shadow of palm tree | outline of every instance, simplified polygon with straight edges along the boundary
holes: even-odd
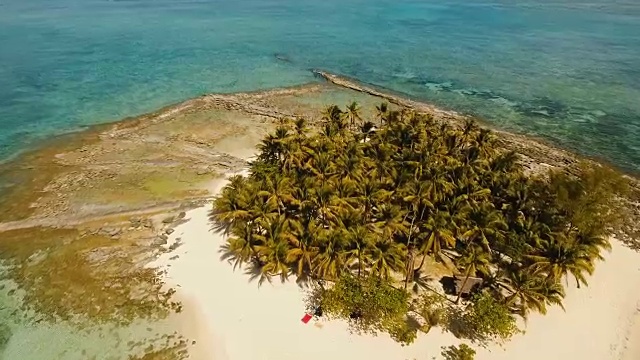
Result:
[[[242,260],[235,252],[230,249],[229,243],[223,243],[218,251],[221,255],[220,256],[220,261],[225,261],[233,266],[234,272],[238,268],[242,268]]]
[[[257,281],[259,288],[266,281],[272,284],[272,279],[270,275],[264,271],[264,265],[259,260],[255,259],[250,262],[245,268],[245,274],[249,276],[248,282],[252,282]]]
[[[209,222],[211,223],[210,231],[217,234],[221,234],[227,237],[231,232],[233,223],[222,221],[217,220],[217,216],[216,211],[212,209],[208,213]]]
[[[435,280],[431,275],[423,275],[420,269],[414,271],[412,290],[416,295],[421,291],[428,290],[433,291],[429,283]]]

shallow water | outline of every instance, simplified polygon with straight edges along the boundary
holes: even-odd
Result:
[[[587,1],[563,0],[554,1],[420,0],[328,0],[324,1],[300,0],[155,0],[1,0],[0,7],[0,157],[6,157],[43,137],[96,123],[115,120],[207,92],[229,92],[299,84],[315,80],[307,69],[320,68],[351,76],[451,108],[479,115],[504,128],[538,135],[587,154],[600,156],[624,168],[640,170],[640,32],[640,5],[636,1],[606,0]]]

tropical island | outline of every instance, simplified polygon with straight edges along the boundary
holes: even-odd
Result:
[[[583,287],[603,252],[610,249],[609,238],[624,220],[621,200],[629,188],[626,179],[605,166],[583,163],[576,174],[557,169],[534,173],[525,171],[518,155],[499,146],[495,135],[469,119],[459,127],[407,109],[391,110],[385,102],[376,107],[376,118],[364,119],[355,101],[343,109],[333,105],[326,108],[318,125],[310,128],[304,118],[283,121],[259,144],[256,158],[250,163],[248,174],[233,176],[215,201],[210,215],[217,228],[228,235],[221,256],[262,284],[275,278],[283,282],[291,279],[310,289],[307,301],[310,313],[348,320],[353,331],[387,332],[400,343],[411,344],[418,331],[428,332],[433,326],[440,326],[460,337],[478,344],[506,340],[519,331],[517,317],[525,319],[531,312],[546,313],[548,306],[562,306],[565,282],[572,281]],[[472,351],[467,345],[445,351],[453,359],[468,359]],[[434,268],[446,269],[443,277]]]
[[[306,85],[246,93],[204,95],[150,113],[66,135],[0,165],[0,177],[6,185],[0,198],[0,262],[3,272],[0,281],[0,353],[7,358],[59,358],[198,359],[215,360],[363,358],[374,359],[466,359],[475,352],[478,360],[561,358],[557,349],[579,353],[581,358],[637,358],[632,340],[640,333],[636,302],[640,299],[638,238],[632,231],[640,215],[637,179],[530,137],[492,129],[470,116],[439,108],[337,75],[316,71],[322,79]],[[308,325],[299,321],[305,313],[315,317]],[[531,352],[542,341],[549,347]],[[351,104],[344,109],[326,104]],[[584,337],[594,338],[586,347]]]

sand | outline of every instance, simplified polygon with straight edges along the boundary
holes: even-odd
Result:
[[[166,268],[168,284],[176,286],[180,297],[186,299],[189,332],[198,342],[190,351],[191,359],[239,360],[275,359],[279,360],[298,359],[312,360],[341,359],[440,359],[441,347],[461,343],[452,335],[435,328],[428,334],[420,334],[413,345],[402,347],[383,333],[377,336],[349,334],[346,323],[339,321],[312,321],[305,325],[300,320],[304,313],[304,292],[293,282],[282,284],[276,280],[273,284],[265,283],[260,287],[241,271],[220,260],[218,249],[224,240],[222,235],[211,232],[208,217],[208,206],[187,212],[188,222],[177,227],[166,246],[180,240],[182,244],[177,250],[158,259],[156,265]],[[590,286],[579,289],[570,280],[564,304],[567,312],[557,307],[551,308],[546,316],[534,314],[530,316],[524,335],[518,335],[503,347],[493,346],[487,349],[477,348],[476,360],[518,359],[522,360],[585,359],[602,360],[609,359],[640,360],[640,331],[637,312],[640,298],[640,255],[614,240],[612,252],[605,254],[606,261],[598,264],[596,272],[589,280]],[[221,188],[224,184],[223,180],[216,182],[213,190]],[[177,254],[178,259],[168,260]]]

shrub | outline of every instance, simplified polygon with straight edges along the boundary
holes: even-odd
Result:
[[[465,344],[461,344],[457,347],[453,345],[446,347],[442,347],[443,349],[441,355],[447,360],[473,360],[475,356],[476,352],[472,348]]]

